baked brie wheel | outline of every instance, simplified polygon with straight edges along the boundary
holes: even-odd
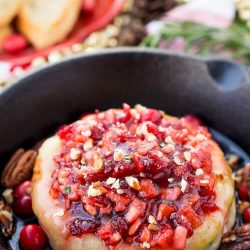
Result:
[[[48,237],[52,248],[56,250],[78,250],[124,249],[206,250],[218,249],[220,243],[221,235],[233,226],[235,218],[234,187],[230,169],[219,146],[212,140],[207,128],[201,125],[198,119],[191,115],[181,118],[171,117],[158,110],[145,108],[139,104],[132,108],[125,104],[122,109],[112,109],[102,112],[86,115],[74,123],[63,127],[52,137],[46,140],[40,148],[34,171],[33,180],[32,201],[33,209]]]

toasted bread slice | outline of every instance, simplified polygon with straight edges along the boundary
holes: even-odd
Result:
[[[21,0],[0,0],[0,27],[4,27],[8,25],[17,14],[18,10],[19,11],[21,3]]]
[[[3,27],[0,27],[0,52],[2,52],[3,47],[3,43],[4,39],[12,33],[12,29],[11,26],[7,26]]]
[[[55,44],[65,39],[70,32],[74,26],[78,18],[81,8],[82,0],[24,0],[19,13],[18,18],[18,28],[36,48],[41,49]]]

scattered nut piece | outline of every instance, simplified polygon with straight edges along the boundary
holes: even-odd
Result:
[[[64,210],[62,209],[58,209],[53,215],[53,217],[62,217],[64,214]]]
[[[121,189],[117,189],[116,192],[119,194],[123,194],[125,192]]]
[[[143,248],[147,248],[150,249],[151,245],[147,242],[143,242],[142,246]]]
[[[80,161],[83,166],[87,165],[86,164],[86,162],[85,158],[82,158],[81,161]]]
[[[171,136],[167,136],[165,139],[165,142],[168,144],[175,144],[175,143],[172,138]]]
[[[175,182],[174,181],[174,178],[168,178],[168,182],[171,183]]]
[[[147,137],[147,139],[149,142],[153,141],[157,139],[155,135],[151,133],[149,133]]]
[[[93,146],[93,141],[94,140],[90,139],[86,141],[83,146],[83,149],[86,151],[90,150]]]
[[[114,162],[115,161],[119,161],[123,160],[124,156],[122,152],[117,150],[116,150],[113,155]]]
[[[209,183],[209,181],[207,180],[200,180],[200,185],[203,186],[207,186]]]
[[[250,207],[250,202],[244,201],[242,202],[240,202],[237,207],[238,208],[238,212],[241,214],[243,214],[243,213],[245,210],[246,209]]]
[[[228,157],[227,161],[230,167],[233,168],[237,167],[237,166],[239,163],[240,159],[238,155],[234,154],[230,154]]]
[[[82,131],[81,133],[84,137],[88,137],[91,136],[91,131],[89,130],[85,131]]]
[[[130,177],[125,177],[125,179],[129,186],[134,189],[139,190],[140,190],[140,185],[138,179],[132,176],[128,176]]]
[[[184,157],[186,161],[190,161],[191,159],[191,153],[187,151],[184,152]]]
[[[200,168],[198,168],[195,173],[197,176],[203,175],[204,173],[204,171]]]
[[[179,165],[183,165],[183,164],[179,156],[178,155],[174,155],[173,159],[176,164]]]
[[[95,153],[93,159],[94,157],[93,162],[93,166],[96,171],[100,171],[102,169],[103,165],[103,161],[101,157],[98,153]]]
[[[2,195],[7,203],[8,204],[12,204],[14,199],[13,194],[13,189],[5,189],[2,194]]]
[[[199,134],[196,135],[196,139],[200,141],[207,139],[206,138],[204,135],[199,133]]]
[[[3,200],[0,200],[0,219],[1,229],[4,236],[7,237],[11,236],[14,233],[15,229],[15,225],[13,216],[11,212],[11,208],[7,205],[5,204]]]
[[[116,178],[109,177],[106,181],[107,186],[108,185],[111,185],[115,183],[116,179]]]
[[[89,187],[87,191],[87,195],[91,197],[94,197],[99,196],[107,192],[107,190],[102,186],[100,182],[94,182],[96,183],[92,183]]]
[[[148,219],[149,224],[153,224],[156,225],[157,223],[157,222],[154,216],[152,215],[150,215],[149,214]]]
[[[138,120],[139,118],[140,120],[140,115],[138,111],[135,109],[131,109],[130,112],[132,115],[133,117],[134,115],[134,118]]]
[[[151,224],[149,224],[148,227],[149,230],[152,231],[159,231],[160,229],[157,225]]]
[[[182,179],[181,182],[181,191],[184,193],[187,187],[187,181],[184,179]]]
[[[112,186],[111,187],[111,188],[118,189],[120,188],[120,181],[121,180],[117,179],[116,180]]]
[[[81,151],[78,149],[72,148],[70,152],[70,157],[72,160],[76,160],[80,158],[81,154]]]

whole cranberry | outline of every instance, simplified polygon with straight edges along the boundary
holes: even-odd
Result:
[[[83,0],[82,5],[82,11],[85,13],[90,13],[94,12],[95,9],[97,5],[97,0]]]
[[[9,53],[15,54],[22,51],[23,49],[27,48],[28,44],[27,40],[22,35],[18,34],[12,34],[4,39],[3,43],[3,47],[4,51],[8,52]]]
[[[238,189],[238,193],[240,200],[249,200],[249,198],[247,184],[246,182],[242,182],[239,186]]]
[[[32,216],[33,214],[32,204],[31,195],[31,183],[30,181],[26,181],[18,185],[14,190],[14,200],[13,209],[16,215],[23,217]]]
[[[243,213],[242,217],[243,215],[243,221],[246,223],[250,223],[250,208],[247,208]]]
[[[45,249],[48,243],[48,240],[46,235],[42,228],[40,226],[33,224],[29,224],[24,227],[21,232],[19,241],[20,245],[23,250],[41,250]]]

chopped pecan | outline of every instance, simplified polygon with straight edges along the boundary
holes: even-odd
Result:
[[[13,187],[30,178],[31,178],[34,165],[37,154],[38,153],[34,150],[29,150],[25,152],[24,149],[18,149],[11,158],[5,167],[2,173],[1,180],[2,185],[9,188],[13,188]]]
[[[7,237],[11,236],[14,232],[15,230],[15,225],[13,215],[10,206],[6,205],[4,201],[2,200],[0,200],[0,222],[2,234],[6,237]]]
[[[250,202],[244,201],[243,202],[239,202],[238,206],[237,204],[237,209],[240,214],[244,214],[243,213],[246,209],[250,207]]]
[[[3,197],[7,204],[12,204],[14,199],[13,194],[13,189],[5,189],[2,194]]]
[[[233,169],[237,167],[239,163],[240,159],[238,155],[234,154],[231,154],[227,157],[227,161],[230,167]]]
[[[220,250],[246,250],[250,249],[250,224],[246,224],[242,226],[240,226],[223,235],[222,240],[222,244]]]
[[[237,186],[243,182],[247,182],[248,194],[250,200],[250,163],[248,163],[245,167],[237,171],[235,176],[234,179],[236,183],[236,187]]]

